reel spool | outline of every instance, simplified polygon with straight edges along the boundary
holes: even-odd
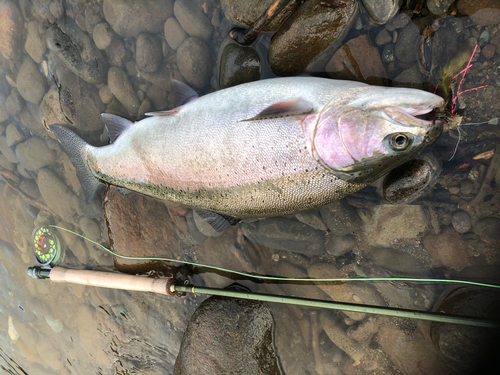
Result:
[[[35,259],[39,265],[45,266],[57,264],[62,261],[62,256],[60,243],[58,237],[46,226],[40,225],[35,228],[32,234],[32,237],[35,249],[34,251]]]

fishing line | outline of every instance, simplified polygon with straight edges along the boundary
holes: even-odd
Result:
[[[88,241],[98,246],[111,254],[120,258],[132,260],[148,260],[165,261],[186,264],[199,267],[211,269],[224,272],[255,279],[263,280],[284,281],[307,282],[335,282],[358,281],[401,281],[416,282],[451,283],[465,284],[470,285],[487,287],[500,289],[500,285],[489,284],[462,280],[436,279],[389,277],[348,278],[328,278],[324,279],[310,278],[294,278],[267,276],[259,276],[214,266],[213,266],[180,260],[156,257],[136,257],[121,255],[116,253],[102,245],[82,235],[65,228],[53,225],[48,226],[55,228],[71,233]]]

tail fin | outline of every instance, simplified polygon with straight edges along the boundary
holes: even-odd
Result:
[[[88,144],[76,134],[65,126],[57,125],[50,125],[49,128],[56,136],[62,147],[75,167],[77,176],[80,182],[84,192],[87,204],[90,203],[101,184],[99,180],[94,176],[87,162],[87,154]]]

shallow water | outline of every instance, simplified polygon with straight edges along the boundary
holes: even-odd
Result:
[[[0,6],[0,277],[3,284],[0,302],[0,363],[6,374],[171,374],[190,318],[205,297],[189,295],[181,298],[36,280],[26,276],[26,267],[35,264],[31,233],[37,225],[56,225],[78,232],[122,255],[176,259],[181,263],[146,260],[128,260],[114,257],[93,243],[56,229],[64,254],[63,266],[81,269],[98,269],[187,279],[195,285],[223,288],[235,281],[257,292],[420,310],[491,317],[499,296],[490,290],[473,289],[470,295],[457,293],[455,285],[403,282],[322,284],[258,282],[223,271],[189,266],[178,269],[184,261],[253,274],[302,278],[383,277],[449,278],[499,284],[500,256],[500,160],[498,118],[500,107],[500,37],[498,9],[485,12],[462,1],[454,2],[438,17],[419,1],[407,1],[391,21],[375,23],[362,6],[333,23],[336,6],[316,5],[311,12],[327,19],[326,29],[313,29],[314,17],[298,8],[272,39],[277,26],[260,34],[250,46],[239,47],[227,36],[234,24],[227,18],[252,14],[253,6],[232,11],[225,1],[148,1],[120,2],[109,0],[88,4],[73,1],[4,1]],[[74,128],[92,145],[105,145],[109,137],[99,116],[104,111],[139,121],[147,112],[171,109],[176,101],[170,83],[171,77],[184,80],[202,94],[240,83],[283,75],[311,74],[324,77],[363,80],[373,84],[415,87],[433,91],[439,80],[439,67],[462,50],[467,57],[454,65],[456,74],[464,67],[478,44],[469,70],[455,79],[450,97],[460,94],[453,111],[463,117],[463,123],[484,123],[446,131],[421,159],[428,165],[433,181],[424,181],[421,195],[401,204],[386,204],[381,181],[332,205],[293,216],[238,223],[219,237],[208,237],[198,230],[191,209],[136,194],[123,195],[110,186],[87,206],[73,166],[45,126],[58,123]],[[283,374],[390,374],[487,372],[480,367],[488,363],[490,352],[483,357],[488,337],[480,329],[456,330],[417,320],[348,314],[286,305],[269,304],[274,320],[274,346]],[[319,39],[310,42],[314,31]]]

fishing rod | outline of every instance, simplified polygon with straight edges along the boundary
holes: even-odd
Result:
[[[56,283],[68,283],[133,291],[141,291],[173,296],[183,296],[188,293],[220,296],[295,305],[329,309],[408,318],[481,327],[500,328],[500,322],[480,318],[404,309],[330,301],[267,294],[225,289],[209,288],[192,285],[187,285],[173,278],[155,278],[102,271],[70,269],[59,266],[63,258],[59,240],[55,234],[47,227],[36,227],[33,233],[33,239],[35,246],[35,258],[39,265],[28,267],[27,271],[28,275],[36,279],[49,279]],[[345,281],[402,280],[429,281],[429,279],[385,278],[339,279],[293,279],[243,274],[250,277],[287,281],[308,281],[312,282],[337,280]],[[477,283],[472,284],[499,288],[497,285]],[[473,283],[458,280],[438,280],[445,282],[452,282]],[[91,241],[115,255],[120,256],[99,244]],[[151,258],[125,257],[136,259],[151,259]],[[157,260],[168,260],[163,258],[153,258]],[[73,232],[63,228],[57,227],[72,233]],[[176,262],[185,263],[181,261]]]

